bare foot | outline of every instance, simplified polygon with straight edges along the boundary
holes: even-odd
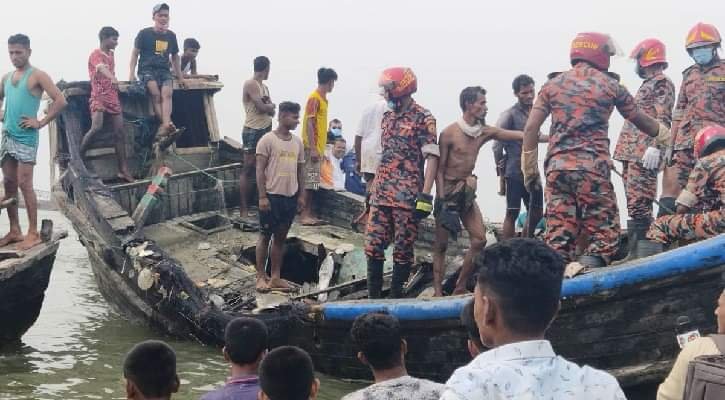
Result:
[[[444,296],[442,290],[435,289],[433,296],[434,297],[442,297]]]
[[[457,287],[453,290],[452,295],[460,295],[467,294],[468,292],[465,287],[455,286]]]
[[[5,235],[1,240],[0,238],[0,247],[4,247],[10,244],[14,243],[21,242],[24,240],[24,236],[20,232],[14,231],[10,231],[9,233]]]
[[[27,250],[41,243],[42,241],[38,232],[29,233],[25,237],[23,241],[17,244],[16,248],[19,250]]]
[[[269,284],[268,277],[264,276],[258,276],[256,282],[256,290],[261,292],[262,291],[268,291],[269,289]]]
[[[118,178],[125,181],[129,183],[133,183],[135,181],[133,177],[127,172],[119,172],[117,175]]]
[[[288,290],[292,289],[292,288],[286,280],[279,278],[273,278],[269,280],[269,286],[270,290]]]

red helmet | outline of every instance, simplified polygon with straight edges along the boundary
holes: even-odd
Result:
[[[699,158],[709,155],[718,144],[725,145],[725,128],[718,125],[710,125],[700,130],[695,136],[694,151],[696,157]]]
[[[417,90],[417,79],[411,68],[404,67],[392,67],[384,70],[379,79],[378,85],[382,87],[388,94],[391,98],[398,98],[415,93]]]
[[[617,54],[617,48],[610,36],[606,34],[593,32],[578,33],[571,44],[570,59],[573,65],[577,61],[586,61],[603,70],[607,70],[610,65],[610,57]]]
[[[630,55],[631,58],[637,61],[640,67],[644,68],[655,64],[662,63],[667,64],[666,57],[666,51],[665,44],[657,39],[652,38],[644,40],[635,46]]]
[[[686,40],[686,49],[695,48],[710,45],[716,45],[721,43],[721,37],[717,29],[714,25],[699,22],[689,31]]]

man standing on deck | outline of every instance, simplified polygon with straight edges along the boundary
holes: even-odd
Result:
[[[138,77],[150,94],[154,113],[160,122],[157,135],[170,135],[176,129],[171,120],[172,110],[173,79],[170,69],[172,67],[179,86],[184,87],[184,80],[180,65],[179,48],[175,33],[168,29],[169,23],[169,6],[164,2],[153,7],[152,15],[155,26],[143,29],[136,36],[131,57],[129,80],[136,81],[136,67],[138,63]]]
[[[436,143],[436,120],[429,111],[416,103],[411,96],[417,89],[417,80],[411,68],[396,67],[384,70],[378,82],[384,90],[390,111],[385,112],[382,123],[382,156],[375,179],[372,183],[369,220],[366,227],[365,250],[368,264],[367,273],[368,294],[370,298],[380,298],[382,294],[384,253],[390,243],[394,243],[394,263],[390,294],[392,298],[402,297],[403,287],[408,278],[414,259],[414,244],[417,237],[418,222],[432,212],[432,199],[431,192],[437,172],[439,149]],[[423,172],[427,160],[428,166]]]
[[[610,178],[611,159],[609,154],[608,121],[614,107],[625,118],[646,134],[657,137],[657,144],[666,143],[670,136],[668,128],[637,109],[633,97],[619,82],[617,76],[608,72],[611,56],[616,54],[616,47],[608,34],[588,32],[578,34],[572,42],[570,56],[572,68],[552,78],[543,86],[531,111],[525,128],[522,158],[522,170],[526,187],[540,185],[537,148],[538,133],[547,115],[552,114],[552,126],[545,163],[546,185],[546,242],[569,262],[573,258],[576,238],[580,231],[590,238],[587,248],[577,261],[586,267],[594,268],[605,266],[617,250],[620,228],[616,197]]]
[[[449,233],[456,239],[461,230],[461,221],[469,234],[470,246],[465,256],[459,277],[453,295],[466,293],[466,284],[471,274],[474,255],[479,253],[486,245],[485,228],[482,214],[475,200],[476,196],[477,178],[473,173],[477,157],[482,146],[490,140],[520,140],[524,137],[522,131],[511,131],[485,125],[485,118],[487,111],[486,90],[479,86],[466,87],[459,96],[459,103],[463,114],[460,120],[448,126],[441,132],[439,141],[440,155],[436,179],[436,199],[434,211],[436,222],[436,236],[433,248],[434,274],[434,284],[435,296],[442,296],[442,282],[445,269],[445,257]]]
[[[9,233],[0,240],[0,247],[18,242],[17,250],[26,250],[40,243],[41,239],[37,227],[37,200],[33,186],[33,171],[37,155],[39,130],[44,127],[64,109],[67,103],[65,98],[47,73],[32,66],[28,60],[31,54],[30,41],[26,35],[15,34],[8,39],[8,49],[11,61],[16,70],[5,75],[0,83],[0,108],[5,101],[5,109],[3,118],[2,141],[0,145],[0,164],[2,168],[4,180],[4,200],[17,197],[18,187],[25,202],[29,225],[27,234],[23,236],[20,228],[17,204],[9,206],[7,210],[10,226]],[[52,101],[46,115],[40,120],[36,119],[43,93],[47,94]]]
[[[643,135],[631,122],[625,122],[616,146],[613,158],[623,163],[622,171],[629,218],[627,226],[629,260],[635,258],[637,252],[636,241],[643,239],[652,220],[653,210],[653,203],[657,193],[657,177],[661,164],[661,160],[664,148],[658,147],[654,138]],[[667,65],[664,43],[656,39],[646,39],[636,46],[630,56],[636,63],[636,72],[644,80],[635,97],[635,102],[642,111],[666,126],[670,126],[675,97],[675,88],[673,83],[663,72]],[[643,251],[639,255],[647,255]]]
[[[253,65],[254,73],[252,78],[246,81],[243,86],[243,103],[246,115],[242,135],[244,157],[243,162],[243,170],[240,176],[240,217],[244,219],[248,217],[248,201],[253,191],[248,182],[255,176],[255,154],[258,141],[268,132],[272,130],[272,119],[275,113],[275,104],[271,101],[268,87],[263,82],[269,78],[270,66],[270,61],[265,55],[254,58]]]
[[[304,171],[303,166],[305,161],[303,147],[299,137],[291,134],[299,123],[300,105],[290,102],[282,102],[279,108],[279,124],[277,129],[266,135],[259,141],[256,151],[257,161],[256,177],[259,196],[259,215],[260,233],[256,248],[257,290],[275,289],[280,290],[289,289],[289,284],[280,277],[284,245],[289,229],[298,210],[304,206],[303,199],[300,195],[303,187]],[[270,240],[272,241],[271,252],[271,279],[266,275],[265,268]]]
[[[672,118],[672,127],[671,156],[666,157],[667,165],[663,177],[663,191],[660,203],[665,206],[659,209],[658,216],[674,213],[675,200],[686,184],[696,160],[693,151],[694,135],[703,127],[713,124],[725,126],[725,60],[721,60],[717,52],[721,45],[721,37],[715,25],[700,22],[690,30],[686,39],[686,50],[696,63],[683,71],[683,78]]]
[[[84,136],[80,146],[81,157],[87,151],[95,135],[103,129],[104,123],[104,117],[110,120],[114,137],[116,154],[118,161],[118,178],[130,183],[134,181],[128,169],[125,136],[123,129],[123,116],[118,91],[118,81],[115,75],[115,62],[114,51],[118,43],[119,32],[112,27],[103,27],[99,33],[100,47],[92,52],[88,61],[89,77],[91,81],[91,93],[89,101],[89,107],[91,114],[91,126],[89,130]]]
[[[322,223],[316,217],[313,208],[313,193],[319,189],[321,162],[325,152],[327,137],[327,128],[328,104],[327,95],[333,90],[335,83],[338,78],[337,74],[333,69],[322,67],[317,71],[318,87],[309,96],[306,104],[302,128],[302,137],[305,148],[305,158],[306,162],[305,169],[305,189],[303,193],[305,206],[302,210],[299,222],[303,225],[313,226]]]
[[[500,165],[505,181],[506,214],[503,225],[503,239],[509,239],[515,236],[515,222],[519,215],[522,201],[528,211],[527,215],[532,218],[534,227],[543,216],[543,193],[540,187],[534,193],[529,193],[524,185],[520,167],[521,163],[521,140],[512,140],[508,141],[496,141],[493,147],[494,159],[498,169]],[[525,125],[535,97],[535,82],[529,75],[519,75],[514,80],[512,84],[514,94],[518,99],[517,103],[503,113],[499,119],[497,126],[503,129],[519,131],[523,131]],[[524,224],[524,234],[526,237],[529,224]],[[530,204],[533,209],[529,210]]]

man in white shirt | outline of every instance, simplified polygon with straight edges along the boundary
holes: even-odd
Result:
[[[344,191],[346,175],[341,166],[346,150],[346,142],[344,138],[339,137],[334,140],[333,144],[327,145],[324,164],[321,169],[321,186],[325,187],[325,186],[336,191]]]
[[[368,190],[365,203],[365,209],[361,215],[353,222],[353,226],[367,220],[369,194],[369,189],[373,180],[382,155],[381,132],[382,134],[382,121],[384,113],[389,110],[386,100],[381,99],[366,108],[363,113],[356,132],[354,146],[356,157],[356,169],[358,174],[362,175],[366,183]]]
[[[562,282],[565,265],[562,257],[540,240],[515,238],[483,249],[475,261],[478,277],[474,292],[474,315],[483,345],[492,349],[478,355],[471,363],[456,370],[446,384],[441,400],[526,399],[577,399],[622,400],[626,399],[615,378],[607,373],[587,366],[581,367],[555,354],[549,341],[544,339],[545,333],[559,309]]]
[[[404,358],[407,350],[407,342],[402,338],[399,320],[383,311],[362,314],[355,320],[351,329],[351,337],[354,344],[359,350],[357,356],[360,361],[371,368],[375,380],[374,384],[344,396],[342,400],[439,400],[444,385],[424,379],[415,378],[408,375],[406,370]]]

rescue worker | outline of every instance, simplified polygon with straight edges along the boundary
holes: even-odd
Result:
[[[622,174],[629,218],[627,222],[628,252],[631,260],[637,241],[643,239],[652,221],[653,211],[653,202],[657,194],[657,178],[666,148],[657,146],[654,138],[643,135],[631,122],[626,121],[620,135],[612,158],[622,162]],[[675,86],[663,72],[667,67],[665,44],[657,39],[647,39],[636,45],[630,56],[636,62],[636,72],[643,81],[635,97],[635,103],[640,110],[661,123],[669,127],[671,123],[672,110],[675,102]]]
[[[608,121],[615,106],[622,116],[648,135],[657,137],[657,144],[665,144],[670,137],[668,128],[637,109],[634,99],[624,86],[619,83],[616,75],[608,72],[611,56],[616,54],[616,47],[609,35],[598,33],[579,33],[571,43],[570,59],[572,68],[554,77],[544,84],[531,111],[525,128],[522,159],[522,170],[526,187],[533,189],[532,185],[540,185],[538,166],[537,141],[540,128],[547,116],[552,114],[552,126],[545,164],[546,186],[545,190],[547,231],[545,241],[568,261],[572,260],[577,236],[580,230],[590,239],[586,249],[577,261],[587,267],[601,267],[606,265],[617,250],[620,227],[615,193],[610,178],[611,159],[609,154]]]
[[[696,63],[683,71],[683,77],[673,114],[672,131],[671,156],[666,157],[668,164],[663,176],[663,193],[660,202],[664,207],[660,207],[659,216],[673,213],[675,209],[675,200],[686,183],[696,160],[693,151],[694,136],[703,127],[715,124],[725,127],[725,62],[718,56],[718,50],[721,46],[721,36],[715,26],[700,22],[689,31],[686,40],[686,50]]]
[[[652,225],[646,237],[658,243],[657,250],[662,250],[662,245],[666,245],[679,240],[695,240],[709,238],[725,232],[725,127],[713,125],[701,129],[695,137],[693,153],[697,158],[697,162],[690,175],[686,187],[681,192],[676,200],[677,208],[675,215],[666,215],[658,218]],[[702,212],[695,212],[704,204],[714,205]]]
[[[403,284],[407,281],[414,258],[414,243],[417,237],[418,222],[429,215],[433,209],[431,192],[437,172],[439,150],[436,141],[436,121],[432,114],[413,100],[411,95],[417,91],[417,80],[411,68],[396,67],[384,70],[379,80],[390,109],[383,116],[381,137],[382,155],[372,186],[370,202],[370,213],[366,228],[365,251],[368,260],[367,281],[369,298],[380,298],[382,294],[384,252],[390,243],[394,243],[393,260],[394,264],[390,295],[393,299],[402,296]],[[424,172],[424,165],[427,160],[428,165]]]

